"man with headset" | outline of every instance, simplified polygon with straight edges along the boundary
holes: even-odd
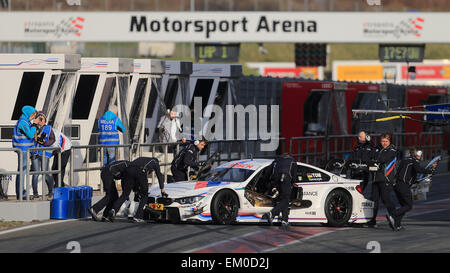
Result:
[[[371,139],[367,132],[363,130],[361,130],[358,135],[358,142],[349,159],[350,164],[349,165],[351,172],[351,178],[356,179],[363,180],[360,185],[363,191],[365,190],[368,184],[370,175],[369,171],[367,167],[374,155],[374,147],[370,141]],[[366,167],[360,167],[364,165]]]
[[[207,143],[206,139],[202,138],[202,140],[197,140],[193,143],[187,144],[187,146],[177,154],[171,164],[171,169],[174,182],[183,181],[187,181],[188,179],[187,169],[190,167],[195,170],[198,170],[200,166],[198,160],[198,153],[203,150]]]

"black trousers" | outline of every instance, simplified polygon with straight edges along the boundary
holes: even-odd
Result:
[[[105,196],[95,204],[92,207],[95,212],[96,213],[100,212],[104,207],[105,209],[102,215],[107,216],[113,205],[115,201],[119,198],[118,193],[114,179],[112,174],[109,170],[108,168],[103,168],[101,172],[101,177],[105,194]]]
[[[63,187],[64,185],[64,180],[65,172],[68,161],[70,157],[70,150],[68,150],[61,153],[61,185],[59,186]],[[52,168],[52,170],[57,170],[58,168],[58,157],[55,153]],[[58,187],[58,174],[53,174],[54,187]]]
[[[115,201],[113,207],[112,207],[115,211],[117,213],[122,205],[128,198],[130,194],[133,189],[139,189],[139,193],[135,193],[140,195],[140,199],[137,212],[136,213],[135,218],[143,219],[143,213],[144,213],[143,209],[145,205],[148,201],[148,182],[146,173],[143,173],[137,166],[131,166],[127,168],[125,177],[122,180],[122,193],[120,197]]]
[[[395,214],[398,218],[399,223],[406,213],[407,212],[411,210],[413,205],[412,192],[411,194],[410,186],[406,183],[402,181],[397,181],[396,185],[393,188],[396,196],[399,202],[401,207],[396,210],[395,209]]]
[[[174,182],[185,181],[189,180],[188,179],[187,171],[183,171],[178,169],[173,166],[171,166],[172,177],[173,177]]]
[[[289,218],[289,205],[290,197],[292,190],[292,183],[286,181],[282,182],[280,181],[276,181],[277,188],[279,192],[278,200],[279,200],[277,204],[275,206],[271,211],[273,217],[278,216],[281,211],[282,215],[282,221],[288,222]]]
[[[379,201],[381,197],[381,199],[388,212],[391,216],[395,216],[395,206],[392,201],[390,196],[392,191],[393,191],[393,186],[383,181],[374,181],[372,184],[372,191],[371,198],[374,203],[374,209],[373,213],[374,213],[372,220],[370,222],[374,224],[375,224],[379,206]]]

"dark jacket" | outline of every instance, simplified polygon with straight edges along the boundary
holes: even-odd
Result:
[[[424,167],[420,166],[419,160],[417,158],[413,157],[409,157],[403,160],[402,160],[399,166],[397,176],[396,175],[397,181],[401,181],[406,183],[411,186],[411,185],[416,183],[416,180],[418,173],[428,174],[433,172],[432,171],[431,169],[425,169]]]
[[[128,166],[130,165],[130,161],[124,160],[120,160],[122,161],[116,161],[105,166],[104,168],[110,171],[115,179],[122,179]]]
[[[398,155],[398,151],[395,146],[391,144],[391,145],[385,148],[378,146],[375,148],[375,152],[374,161],[379,164],[379,168],[375,175],[374,182],[379,182],[394,183],[398,161],[399,161]]]
[[[367,141],[363,143],[358,143],[358,144],[353,151],[353,152],[350,156],[348,162],[353,163],[359,164],[363,164],[367,165],[371,162],[375,155],[375,147],[369,142]],[[360,168],[356,169],[352,169],[352,177],[363,172],[368,172],[368,168]]]
[[[278,156],[273,162],[271,166],[272,170],[271,180],[274,181],[289,182],[293,183],[292,182],[297,180],[297,164],[295,160],[291,157],[289,156]]]
[[[178,153],[175,158],[172,162],[172,166],[177,169],[184,172],[188,170],[187,169],[189,166],[195,170],[199,170],[199,164],[197,160],[198,156],[199,150],[196,145],[192,144],[188,144],[185,148]]]

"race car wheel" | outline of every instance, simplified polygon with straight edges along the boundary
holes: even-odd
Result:
[[[215,224],[230,224],[235,221],[237,216],[239,207],[239,203],[238,198],[235,193],[229,190],[222,190],[217,193],[214,197],[211,204],[211,213],[212,219]]]
[[[346,225],[351,217],[352,209],[352,199],[350,195],[345,191],[341,189],[334,189],[327,197],[325,203],[325,214],[327,219],[330,226],[340,227]]]

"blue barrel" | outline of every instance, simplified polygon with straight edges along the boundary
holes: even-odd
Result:
[[[82,198],[83,196],[85,198],[81,200],[81,217],[87,217],[90,215],[88,211],[88,210],[91,206],[93,190],[91,186],[81,186],[83,193]]]
[[[51,214],[50,218],[55,219],[68,219],[73,218],[73,203],[74,193],[72,188],[62,187],[58,187],[54,189],[53,198],[51,202]]]
[[[74,214],[74,218],[77,219],[81,217],[81,205],[82,191],[80,187],[76,186],[77,187],[73,187],[74,191],[74,208],[73,210]]]

